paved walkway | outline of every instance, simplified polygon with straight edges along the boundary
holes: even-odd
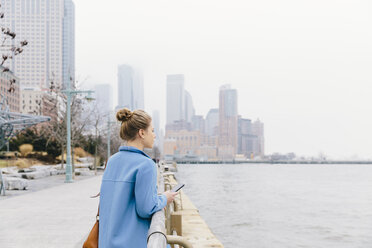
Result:
[[[89,232],[94,223],[98,205],[98,198],[89,198],[93,195],[96,195],[99,191],[102,176],[96,176],[91,178],[82,180],[78,180],[73,183],[64,183],[60,185],[29,193],[4,199],[0,201],[0,247],[9,248],[22,248],[26,247],[31,248],[73,248],[82,247],[83,241]]]

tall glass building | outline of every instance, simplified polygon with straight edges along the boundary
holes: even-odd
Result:
[[[65,84],[70,77],[74,78],[75,68],[74,21],[74,4],[72,0],[1,0],[1,11],[4,11],[4,26],[17,34],[14,40],[8,39],[5,45],[9,46],[19,44],[20,41],[27,40],[28,44],[20,55],[16,56],[6,64],[15,74],[20,80],[20,84],[21,90],[25,88],[37,91],[42,95],[42,90],[48,87],[51,81],[60,84]],[[29,107],[25,105],[27,112],[30,112]],[[23,112],[23,107],[20,112]]]
[[[175,121],[185,120],[186,115],[185,114],[185,106],[186,100],[185,102],[184,78],[184,74],[174,74],[170,75],[167,75],[167,89],[166,96],[167,94],[166,108],[167,112],[166,123],[171,124]],[[190,104],[192,106],[191,96],[188,93],[187,97]]]
[[[224,85],[220,87],[219,98],[219,145],[218,154],[221,159],[233,159],[237,152],[238,141],[237,137],[238,133],[238,120],[237,97],[237,89],[231,89],[231,85]]]
[[[64,87],[66,87],[69,79],[75,80],[75,8],[74,4],[72,0],[64,0],[64,6],[63,29],[63,60],[62,64],[63,82]]]
[[[126,107],[131,110],[140,109],[144,109],[144,93],[143,78],[142,73],[132,67],[128,65],[123,64],[118,66],[118,104],[117,109]]]

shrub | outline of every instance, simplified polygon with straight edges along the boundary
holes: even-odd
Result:
[[[30,144],[24,144],[20,146],[19,145],[19,149],[22,156],[25,157],[30,153],[33,151],[33,146]]]
[[[46,148],[46,150],[47,154],[51,156],[54,159],[61,154],[61,147],[59,143],[55,140],[51,140]]]
[[[77,157],[85,157],[87,156],[87,152],[85,151],[84,150],[84,149],[80,147],[76,147],[75,149],[74,147],[74,155]]]
[[[25,161],[21,160],[17,160],[15,164],[18,168],[22,169],[27,168],[29,167]]]

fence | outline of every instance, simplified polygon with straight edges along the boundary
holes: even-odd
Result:
[[[180,246],[186,248],[192,248],[191,243],[181,236],[177,236],[182,234],[182,216],[174,211],[181,209],[181,208],[176,201],[173,201],[172,204],[167,205],[166,211],[162,210],[157,212],[153,215],[150,227],[148,234],[148,241],[147,248],[166,248],[168,244],[176,245],[175,247]],[[162,162],[158,164],[160,167],[158,171],[158,191],[163,192],[171,189],[171,185],[168,177],[174,174],[169,172],[164,172],[164,165]]]

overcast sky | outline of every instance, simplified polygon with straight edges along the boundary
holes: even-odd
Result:
[[[74,0],[76,8],[76,62],[77,78],[85,81],[86,88],[98,83],[110,83],[115,91],[114,102],[117,103],[117,65],[125,63],[139,68],[144,72],[145,88],[145,109],[151,114],[154,109],[160,110],[162,123],[165,124],[166,84],[166,74],[181,73],[185,75],[185,87],[192,95],[197,114],[206,115],[209,109],[218,107],[218,93],[220,85],[228,83],[238,90],[238,111],[245,118],[262,120],[265,124],[265,143],[266,153],[281,152],[294,152],[299,155],[317,155],[322,152],[334,158],[358,156],[362,158],[372,158],[372,4],[369,0],[314,0],[310,1],[286,0],[237,1],[233,0],[151,0],[147,1],[135,0],[128,1],[106,0]]]

